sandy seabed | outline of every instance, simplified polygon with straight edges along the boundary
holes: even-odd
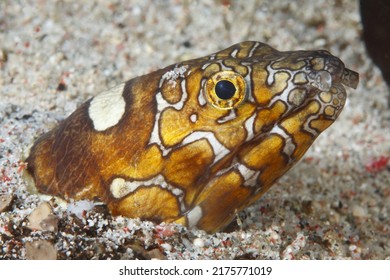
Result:
[[[71,1],[5,1],[0,2],[0,192],[5,205],[0,214],[0,259],[33,259],[38,257],[65,259],[340,259],[390,259],[390,175],[388,164],[390,153],[390,133],[389,112],[386,101],[389,92],[378,70],[367,55],[361,37],[361,26],[357,1],[346,0],[330,1],[282,1],[125,1]],[[25,166],[21,160],[23,151],[39,135],[51,129],[85,100],[118,83],[176,62],[209,54],[244,40],[263,41],[279,50],[326,49],[343,60],[347,67],[360,73],[360,83],[357,90],[348,89],[348,101],[338,120],[320,136],[302,160],[274,185],[263,198],[239,215],[238,224],[223,232],[210,235],[202,231],[168,224],[157,225],[137,220],[110,216],[102,205],[81,214],[55,206],[52,213],[46,213],[46,228],[31,230],[31,212],[39,206],[45,211],[39,196],[28,193],[21,174]]]

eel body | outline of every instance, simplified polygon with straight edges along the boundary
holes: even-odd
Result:
[[[112,214],[151,220],[157,222],[173,222],[214,232],[224,228],[234,218],[236,213],[259,199],[271,185],[298,161],[320,133],[330,126],[338,117],[346,101],[346,92],[343,85],[356,88],[359,77],[357,73],[346,68],[341,60],[326,51],[295,51],[281,52],[263,43],[246,41],[207,56],[178,63],[146,75],[134,78],[97,95],[87,101],[55,128],[37,139],[31,148],[26,160],[28,181],[38,192],[61,197],[67,200],[96,199],[106,203]]]

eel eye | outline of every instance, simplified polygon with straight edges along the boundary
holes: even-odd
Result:
[[[205,85],[205,93],[207,101],[213,106],[220,109],[231,109],[236,107],[245,99],[246,93],[246,85],[245,81],[243,77],[237,73],[232,71],[222,71],[214,74],[208,79]]]
[[[236,87],[235,86],[231,81],[227,80],[219,80],[215,86],[215,92],[218,97],[218,98],[226,100],[231,99],[234,95],[236,91]]]

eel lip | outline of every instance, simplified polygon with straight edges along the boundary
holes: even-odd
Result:
[[[359,81],[359,73],[356,72],[349,69],[345,68],[341,79],[341,83],[345,85],[354,89],[356,89],[358,85]]]

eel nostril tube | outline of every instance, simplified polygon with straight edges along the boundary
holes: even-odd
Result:
[[[359,81],[359,74],[356,72],[346,68],[344,70],[343,76],[341,81],[344,85],[352,88],[355,89],[357,88]]]

